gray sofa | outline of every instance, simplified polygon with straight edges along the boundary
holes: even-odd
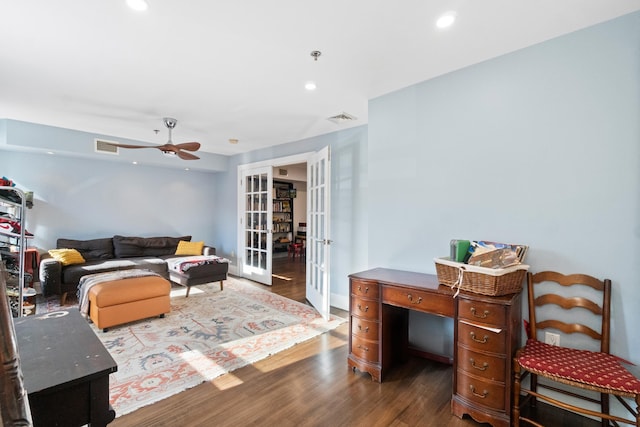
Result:
[[[224,262],[201,265],[182,273],[168,270],[168,261],[176,257],[175,252],[180,241],[191,241],[191,236],[171,237],[131,237],[116,235],[110,238],[102,238],[87,240],[57,239],[57,248],[76,249],[85,259],[84,263],[63,266],[59,261],[46,255],[41,260],[39,271],[39,275],[43,296],[61,295],[61,304],[64,306],[68,292],[75,294],[81,277],[90,274],[129,269],[148,269],[157,273],[168,279],[185,286],[189,286],[204,283],[226,280],[228,269],[228,263]],[[215,255],[215,247],[204,246],[203,255]]]

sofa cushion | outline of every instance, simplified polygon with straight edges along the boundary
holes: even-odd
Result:
[[[86,261],[98,259],[110,259],[114,257],[113,244],[112,238],[102,238],[87,240],[77,240],[61,238],[57,240],[57,248],[59,249],[66,248],[79,250],[78,251]]]
[[[97,260],[89,261],[83,264],[70,265],[62,269],[62,279],[63,283],[73,283],[78,284],[81,277],[90,274],[108,272],[116,270],[136,269],[137,268],[150,270],[160,274],[166,279],[168,276],[167,263],[163,259],[152,257],[140,257],[138,258],[131,258],[104,260]]]
[[[116,235],[113,238],[114,254],[116,258],[138,257],[145,256],[158,256],[174,254],[180,241],[190,241],[192,236],[172,237],[131,237]]]

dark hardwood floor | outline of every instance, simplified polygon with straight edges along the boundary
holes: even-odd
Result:
[[[233,372],[116,419],[111,425],[116,426],[385,426],[484,426],[467,417],[460,419],[450,414],[452,374],[450,366],[412,357],[406,364],[394,368],[381,384],[373,382],[368,374],[353,372],[347,368],[348,322],[336,329],[264,360]],[[305,301],[305,262],[290,261],[286,258],[275,258],[273,266],[274,279],[271,287],[255,284],[263,289],[303,302]],[[592,427],[600,423],[540,404],[536,417],[542,425],[552,426]],[[348,313],[341,310],[335,310],[335,315],[348,317]]]

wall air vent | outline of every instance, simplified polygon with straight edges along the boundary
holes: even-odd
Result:
[[[108,154],[119,155],[118,147],[111,144],[117,144],[117,142],[112,141],[108,141],[100,139],[95,139],[95,152]]]
[[[286,169],[279,169],[279,176],[288,176],[288,170]]]
[[[328,118],[327,120],[331,121],[335,123],[340,124],[351,121],[357,120],[357,117],[354,116],[345,112],[343,112]]]

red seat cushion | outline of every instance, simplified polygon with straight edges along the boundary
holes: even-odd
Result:
[[[610,389],[626,393],[640,393],[640,380],[621,365],[622,359],[609,354],[584,350],[580,350],[550,345],[534,339],[529,339],[526,345],[519,354],[518,361],[523,368],[537,374],[555,376],[563,379],[598,387]]]

